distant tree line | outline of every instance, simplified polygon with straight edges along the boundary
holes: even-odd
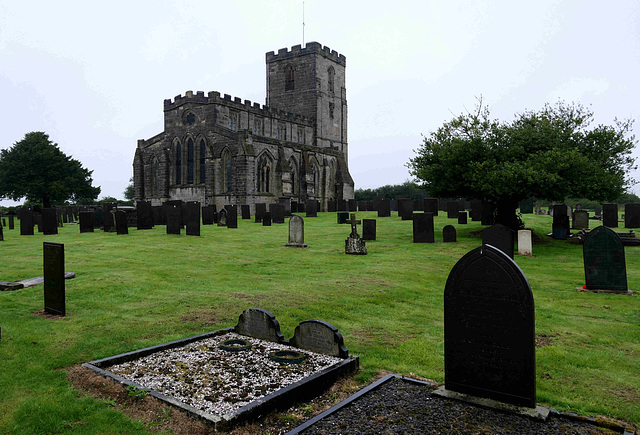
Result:
[[[371,201],[376,197],[380,197],[389,199],[393,199],[397,197],[404,197],[416,200],[429,196],[425,190],[420,188],[417,184],[410,181],[405,181],[404,183],[397,185],[387,185],[372,189],[356,189],[354,193],[356,201]]]

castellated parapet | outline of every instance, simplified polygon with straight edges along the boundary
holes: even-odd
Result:
[[[290,59],[301,55],[310,54],[318,54],[339,64],[344,67],[346,67],[346,57],[333,50],[328,47],[324,46],[317,42],[308,42],[303,49],[300,45],[295,45],[289,50],[286,48],[279,49],[277,54],[273,51],[266,53],[266,62],[269,63],[275,61],[286,59]]]

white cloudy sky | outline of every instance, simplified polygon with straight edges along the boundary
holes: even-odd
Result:
[[[612,124],[615,117],[640,119],[640,2],[636,0],[514,1],[469,1],[453,0],[387,1],[305,0],[305,42],[316,41],[347,56],[350,165],[357,189],[400,183],[410,178],[405,165],[425,135],[456,114],[472,108],[481,94],[495,117],[506,120],[525,109],[540,109],[546,102],[575,101],[591,107],[598,123]],[[217,91],[264,104],[265,94],[265,53],[302,43],[302,0],[172,1],[61,1],[0,0],[0,148],[10,147],[31,131],[45,131],[60,148],[94,171],[94,184],[102,187],[101,195],[121,198],[132,172],[132,162],[137,139],[145,139],[163,131],[163,100],[188,91]]]

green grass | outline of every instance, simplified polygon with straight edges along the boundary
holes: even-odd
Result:
[[[444,382],[443,341],[443,291],[449,271],[465,253],[481,244],[478,223],[458,227],[458,244],[412,244],[412,223],[395,217],[377,219],[377,241],[368,242],[368,256],[345,256],[344,240],[351,230],[347,225],[336,225],[336,213],[320,213],[318,218],[305,218],[305,249],[286,248],[288,226],[275,224],[271,228],[240,219],[238,229],[201,226],[202,237],[166,236],[164,227],[122,235],[101,232],[80,234],[77,225],[65,225],[56,236],[19,236],[19,229],[5,231],[5,241],[0,243],[2,262],[0,280],[13,281],[42,275],[42,241],[65,243],[66,270],[76,272],[77,277],[66,282],[67,317],[45,318],[33,314],[43,308],[43,286],[0,294],[0,433],[138,433],[150,428],[127,418],[107,402],[87,397],[69,387],[64,368],[81,363],[233,325],[243,310],[258,306],[276,314],[285,337],[290,338],[299,321],[322,318],[339,328],[351,353],[361,356],[361,370],[356,379],[364,384],[381,370],[425,377]],[[549,336],[551,346],[537,348],[537,401],[547,406],[587,414],[600,414],[640,424],[640,297],[576,292],[584,282],[581,246],[548,239],[544,244],[534,245],[534,257],[515,257],[533,288],[536,310],[536,334]],[[640,291],[640,248],[627,247],[626,256],[629,287]],[[526,225],[542,235],[551,231],[551,217],[526,215]],[[441,239],[443,225],[453,222],[442,216],[436,218],[436,241]],[[358,213],[358,218],[375,218],[375,212]]]

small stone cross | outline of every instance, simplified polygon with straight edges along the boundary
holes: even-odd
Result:
[[[356,220],[356,215],[357,214],[353,213],[351,214],[350,215],[350,220],[346,220],[345,223],[350,224],[351,224],[352,230],[350,237],[360,238],[357,232],[357,224],[361,224],[361,220]]]

